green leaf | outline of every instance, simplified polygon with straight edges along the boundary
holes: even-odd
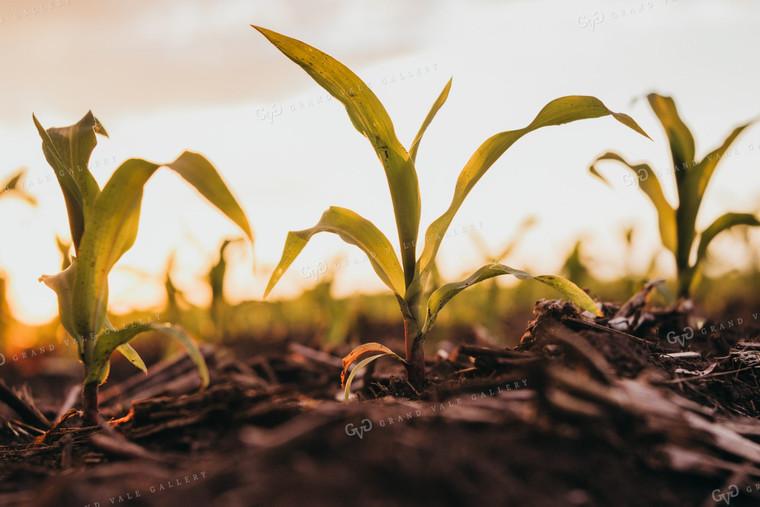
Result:
[[[681,119],[672,98],[653,93],[647,96],[649,103],[662,125],[668,139],[674,167],[679,201],[678,207],[675,211],[677,235],[675,255],[678,272],[682,272],[688,268],[691,250],[696,234],[695,223],[699,205],[696,193],[695,180],[691,175],[693,169],[696,164],[695,157],[695,145],[693,137],[688,128]]]
[[[419,261],[422,278],[424,277],[436,255],[447,230],[462,203],[474,186],[503,153],[524,135],[543,127],[562,124],[578,120],[612,115],[615,119],[639,133],[647,137],[646,133],[627,115],[610,111],[603,103],[594,97],[582,96],[569,96],[556,99],[547,104],[529,125],[521,129],[499,133],[486,140],[476,151],[464,167],[457,181],[452,201],[449,209],[429,226],[425,235],[425,245]]]
[[[322,216],[318,224],[309,229],[289,232],[286,241],[281,259],[271,277],[267,286],[264,297],[268,295],[277,282],[300,253],[314,234],[321,232],[328,232],[336,234],[347,243],[358,246],[368,256],[374,270],[386,285],[398,296],[403,296],[405,290],[404,283],[404,275],[397,257],[388,239],[374,224],[348,209],[337,207],[330,207]]]
[[[700,240],[697,252],[697,259],[694,267],[699,265],[702,260],[706,257],[707,249],[712,240],[720,233],[732,227],[739,225],[756,226],[760,226],[760,221],[753,214],[747,213],[726,213],[718,218],[701,233]]]
[[[696,193],[697,194],[696,203],[698,208],[702,198],[718,164],[737,137],[749,126],[756,120],[750,122],[734,129],[728,137],[724,140],[723,144],[709,153],[693,170],[689,177],[695,179]]]
[[[695,145],[693,137],[690,131],[683,122],[679,115],[672,97],[667,97],[652,93],[647,96],[650,105],[657,116],[664,129],[669,141],[674,167],[679,168],[687,168],[695,165]],[[677,178],[682,177],[686,171],[675,174]]]
[[[209,376],[207,367],[204,359],[194,340],[181,328],[164,324],[151,323],[143,324],[132,323],[121,330],[106,330],[97,337],[91,360],[87,367],[87,374],[84,384],[95,382],[101,384],[107,379],[110,363],[110,358],[113,352],[122,345],[126,345],[139,334],[148,331],[155,331],[165,334],[181,343],[186,349],[189,356],[198,369],[202,386],[206,387],[209,383]]]
[[[147,374],[147,367],[135,349],[127,343],[125,343],[116,348],[129,362],[146,374]],[[117,331],[110,321],[106,316],[105,323],[105,329],[112,331]]]
[[[343,104],[354,127],[369,140],[384,167],[392,200],[401,249],[406,285],[410,284],[415,274],[416,241],[418,235],[421,209],[419,187],[414,161],[398,140],[391,119],[380,101],[361,79],[339,61],[311,46],[302,42],[263,28],[252,25],[286,56],[301,67],[323,88]]]
[[[147,374],[147,368],[142,359],[137,352],[131,345],[127,344],[123,344],[116,348],[129,362],[139,369],[144,373]]]
[[[195,152],[185,151],[179,158],[166,166],[176,172],[199,192],[209,202],[215,206],[231,220],[244,232],[246,237],[253,243],[253,235],[246,215],[213,165],[205,157]]]
[[[102,329],[106,313],[108,294],[108,274],[115,263],[134,243],[137,233],[144,185],[160,166],[144,160],[130,159],[118,167],[96,201],[82,237],[79,259],[81,264],[88,267],[77,271],[74,286],[74,326],[83,336]],[[215,206],[240,227],[248,237],[252,236],[247,220],[240,207],[228,190],[213,166],[203,156],[185,151],[179,158],[166,166],[176,172],[192,185]]]
[[[56,292],[59,303],[59,316],[62,324],[67,333],[73,337],[77,343],[80,357],[83,357],[84,342],[83,337],[76,333],[73,323],[73,289],[74,277],[76,269],[77,260],[75,257],[70,264],[60,273],[50,276],[44,275],[39,279]],[[127,343],[116,348],[128,361],[147,374],[147,368],[138,353]],[[112,332],[116,330],[107,318],[105,320],[105,328]]]
[[[689,262],[692,248],[696,235],[696,221],[704,194],[718,164],[737,137],[754,122],[750,122],[734,129],[721,145],[712,151],[690,170],[679,171],[676,167],[676,174],[681,176],[678,179],[679,207],[676,213],[679,230],[679,244],[683,245],[676,254],[678,269],[683,272],[682,279],[682,286],[689,285],[682,290],[690,290],[691,286],[696,284],[691,281],[696,275],[696,264],[690,267]],[[697,265],[700,259],[698,254]]]
[[[452,84],[452,79],[450,79],[445,86],[441,93],[432,106],[421,127],[414,139],[410,148],[409,153],[413,161],[416,161],[416,155],[422,138],[425,132],[437,113],[446,101]]]
[[[88,112],[79,122],[68,127],[44,129],[33,114],[33,120],[43,142],[43,153],[54,171],[62,190],[67,208],[73,243],[77,253],[87,217],[100,191],[98,185],[88,168],[90,157],[97,143],[96,134],[109,136],[92,112]]]
[[[638,181],[639,187],[646,195],[655,207],[658,215],[659,228],[662,241],[664,246],[675,254],[677,245],[676,213],[665,197],[660,183],[655,173],[649,165],[645,164],[632,165],[616,153],[608,152],[597,158],[592,164],[589,170],[599,178],[608,183],[606,179],[594,169],[599,161],[611,160],[619,162],[630,169],[635,175]]]
[[[433,326],[441,309],[454,297],[467,288],[478,283],[496,276],[510,274],[521,280],[533,279],[556,289],[562,293],[564,297],[581,308],[598,316],[602,315],[599,309],[591,298],[582,290],[573,283],[561,277],[552,275],[542,275],[536,276],[524,271],[501,264],[490,264],[480,268],[465,280],[444,285],[434,292],[428,300],[428,306],[427,317],[422,332],[423,336],[427,334]]]
[[[56,293],[58,301],[58,307],[59,317],[62,325],[66,331],[77,343],[80,358],[83,351],[83,345],[82,334],[77,333],[74,323],[73,298],[73,290],[75,275],[77,267],[77,259],[73,258],[70,265],[62,271],[55,275],[42,275],[39,280],[44,283]]]

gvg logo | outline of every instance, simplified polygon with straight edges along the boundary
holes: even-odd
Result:
[[[590,28],[591,31],[594,31],[596,26],[604,21],[604,15],[601,11],[596,11],[590,16],[580,15],[577,17],[577,21],[578,25],[582,28]]]
[[[355,427],[353,423],[350,423],[345,426],[345,433],[349,436],[357,436],[361,439],[363,439],[363,434],[372,430],[373,425],[371,420],[366,418],[361,421],[361,426]]]
[[[694,334],[694,330],[690,327],[687,326],[684,330],[685,332],[677,336],[674,330],[667,333],[666,337],[668,342],[674,345],[679,342],[682,347],[686,346],[685,345],[685,341],[693,338]]]
[[[261,107],[257,108],[255,113],[257,120],[268,120],[269,123],[273,123],[275,117],[280,116],[283,111],[282,105],[278,103],[273,103],[269,108]]]
[[[730,504],[731,499],[737,497],[739,494],[739,488],[735,485],[731,485],[725,493],[722,493],[719,489],[715,489],[712,493],[712,497],[715,502],[723,501],[726,505]]]
[[[328,272],[328,267],[327,262],[321,261],[315,265],[317,266],[302,266],[301,273],[304,278],[314,278],[318,280],[324,275]]]

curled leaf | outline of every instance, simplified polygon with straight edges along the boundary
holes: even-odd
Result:
[[[380,358],[389,355],[387,354],[378,354],[364,359],[358,363],[356,367],[352,370],[347,380],[344,381],[342,377],[342,384],[344,384],[344,401],[348,402],[350,398],[350,391],[353,380],[358,371],[359,371],[372,362]]]
[[[92,152],[97,144],[96,133],[108,137],[106,130],[92,113],[88,112],[78,123],[67,127],[44,129],[33,114],[33,121],[43,142],[42,148],[47,161],[53,169],[61,187],[66,204],[73,243],[76,251],[78,251],[86,220],[100,192],[98,185],[88,167]]]
[[[360,356],[369,352],[381,352],[381,355],[387,355],[392,356],[404,363],[406,362],[397,355],[389,348],[379,343],[373,342],[369,342],[361,345],[355,348],[347,355],[342,359],[343,368],[341,375],[341,385],[345,388],[345,379],[349,368]]]

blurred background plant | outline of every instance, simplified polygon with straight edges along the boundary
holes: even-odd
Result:
[[[640,188],[657,211],[659,231],[663,247],[671,252],[675,261],[677,280],[677,295],[681,303],[688,301],[702,278],[702,263],[707,255],[708,247],[714,238],[724,231],[739,225],[760,226],[760,220],[751,213],[727,212],[717,218],[697,235],[696,224],[704,195],[719,163],[726,157],[733,143],[754,121],[736,127],[721,144],[698,161],[696,157],[695,142],[691,131],[681,119],[673,98],[653,93],[646,96],[650,106],[657,117],[668,140],[672,162],[672,171],[656,171],[647,163],[631,164],[618,153],[608,152],[598,157],[589,168],[590,173],[609,185],[608,180],[595,168],[600,161],[615,161],[632,172]],[[674,175],[678,198],[678,205],[672,205],[666,197],[658,177],[670,172]]]
[[[25,190],[23,179],[26,173],[26,169],[22,168],[17,171],[0,184],[0,199],[11,198],[17,198],[33,207],[38,205],[37,199]],[[6,350],[6,336],[12,325],[17,323],[11,311],[8,303],[7,288],[7,275],[4,271],[0,271],[0,342],[1,352]]]

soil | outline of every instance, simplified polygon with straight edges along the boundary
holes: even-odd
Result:
[[[605,305],[603,319],[580,314],[569,304],[541,300],[516,348],[488,345],[473,331],[460,343],[445,342],[429,352],[426,389],[414,390],[393,361],[377,361],[354,381],[356,400],[345,404],[339,382],[343,349],[328,352],[310,347],[308,338],[285,341],[241,340],[222,346],[204,348],[212,376],[211,386],[200,392],[197,374],[185,356],[151,365],[149,376],[128,374],[117,365],[100,395],[103,424],[83,429],[77,411],[69,410],[66,421],[51,430],[47,424],[77,404],[76,376],[40,373],[29,379],[31,394],[18,393],[24,377],[9,370],[0,389],[0,446],[0,505],[68,506],[147,505],[177,506],[364,505],[671,506],[760,505],[760,427],[756,368],[760,365],[760,322],[749,309],[733,308],[731,316],[697,324],[688,314],[648,309],[645,291],[624,306]]]

